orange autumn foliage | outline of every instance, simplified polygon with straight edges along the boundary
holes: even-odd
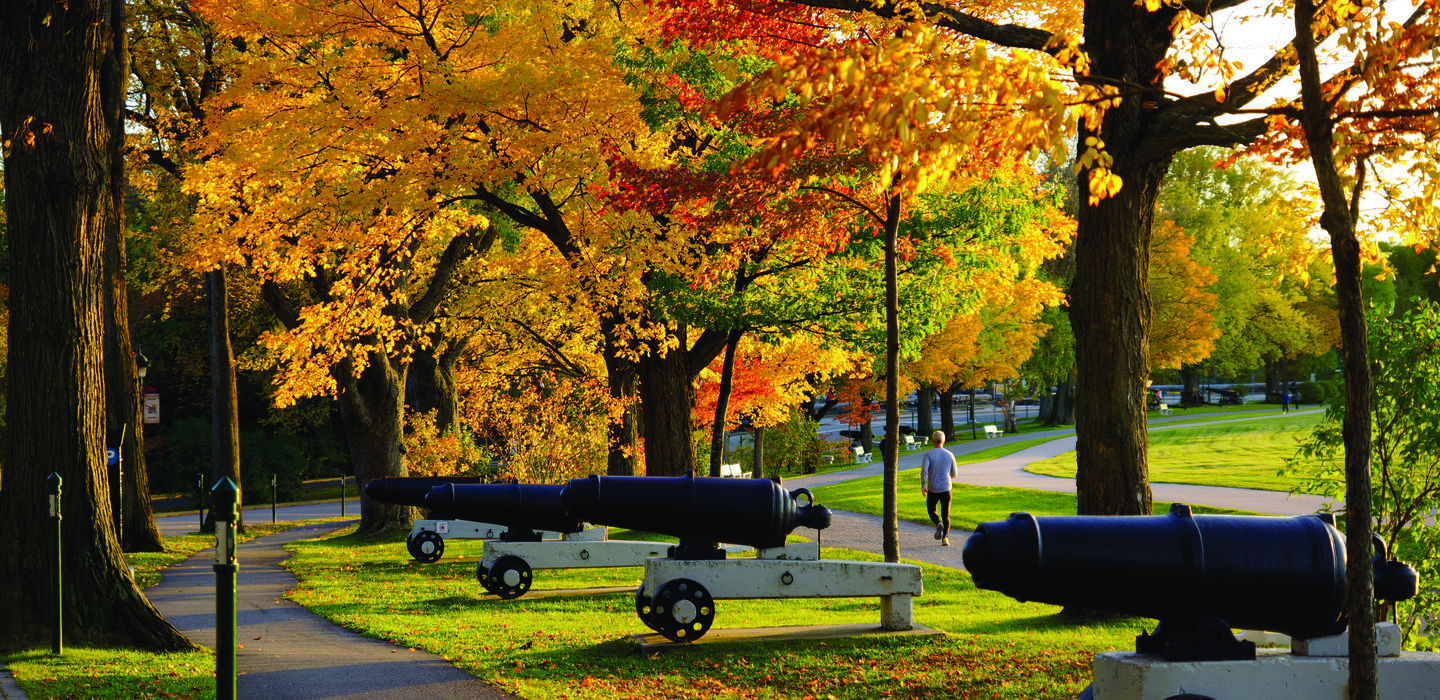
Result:
[[[1210,269],[1194,261],[1189,255],[1194,239],[1169,219],[1157,219],[1152,229],[1150,287],[1153,313],[1151,322],[1150,353],[1152,367],[1156,369],[1179,369],[1182,365],[1197,363],[1209,356],[1220,333],[1211,312],[1216,302],[1216,295],[1206,289],[1218,278]]]

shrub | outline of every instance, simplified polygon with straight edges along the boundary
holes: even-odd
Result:
[[[1330,396],[1327,392],[1325,387],[1322,383],[1315,381],[1308,381],[1298,384],[1299,399],[1295,399],[1297,403],[1316,404],[1326,403]]]
[[[1375,313],[1367,319],[1370,336],[1370,361],[1374,369],[1371,424],[1374,531],[1393,555],[1412,564],[1420,575],[1420,593],[1412,600],[1397,604],[1397,616],[1407,648],[1429,650],[1440,647],[1440,638],[1422,633],[1422,627],[1440,614],[1440,526],[1433,517],[1435,501],[1440,492],[1440,403],[1434,399],[1440,392],[1440,305],[1422,299],[1414,309],[1394,320]],[[1344,408],[1342,398],[1332,398],[1323,421],[1303,444],[1281,473],[1303,475],[1297,491],[1326,494],[1337,506],[1343,505],[1346,489],[1342,427]]]

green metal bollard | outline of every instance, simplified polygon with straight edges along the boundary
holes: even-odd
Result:
[[[236,629],[237,625],[236,602],[236,576],[238,567],[235,557],[235,527],[240,492],[234,482],[225,476],[212,490],[211,508],[216,518],[216,541],[214,570],[216,574],[216,694],[217,700],[234,700],[236,696]]]
[[[272,499],[272,525],[276,523],[276,512],[277,490],[276,474],[272,473],[271,477]]]
[[[199,532],[203,532],[204,514],[204,497],[203,473],[197,473],[197,507],[199,519]]]
[[[61,508],[62,478],[53,471],[47,478],[48,490],[48,514],[55,522],[55,596],[53,616],[52,654],[63,655],[63,618],[62,547]]]
[[[340,495],[341,517],[345,517],[346,483],[345,476],[342,474],[340,481]]]

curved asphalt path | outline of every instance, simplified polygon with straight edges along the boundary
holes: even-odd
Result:
[[[437,656],[361,636],[333,624],[283,597],[298,581],[278,563],[291,556],[282,546],[288,542],[322,536],[354,523],[348,522],[307,525],[240,544],[237,548],[237,643],[237,697],[276,700],[292,698],[339,698],[373,700],[398,698],[511,698]],[[215,648],[215,580],[212,548],[163,570],[160,584],[144,591],[151,602],[192,641]],[[284,509],[289,521],[314,516],[315,505]],[[246,513],[258,521],[269,515],[268,508]],[[184,528],[198,525],[196,518],[184,518]],[[328,517],[338,516],[339,508],[335,501]]]
[[[997,459],[958,466],[957,485],[1004,486],[1075,494],[1074,479],[1032,474],[1023,469],[1032,462],[1053,457],[1076,449],[1073,429],[1024,433],[1019,435],[946,444],[946,448],[959,456],[1010,443],[1029,441],[1049,436],[1055,439]],[[1275,515],[1297,515],[1314,513],[1331,500],[1313,495],[1293,496],[1286,492],[1151,482],[1151,490],[1155,500],[1244,510]],[[952,546],[945,547],[933,538],[934,528],[902,520],[899,524],[901,557],[963,570],[960,552],[969,533],[957,530],[951,532]],[[849,548],[861,551],[879,552],[878,534],[882,523],[880,516],[832,510],[832,526],[818,533],[823,545]],[[852,469],[790,479],[785,482],[786,488],[815,488],[883,473],[883,464],[878,462]],[[1289,415],[1271,411],[1251,412],[1213,421],[1165,425],[1190,418],[1182,415],[1149,420],[1151,431],[1207,424],[1261,420]],[[923,450],[901,456],[898,464],[900,488],[918,488],[918,474],[905,474],[920,468]],[[1305,413],[1318,412],[1322,409],[1308,409]]]

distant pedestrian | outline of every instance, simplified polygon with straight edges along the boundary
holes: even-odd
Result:
[[[931,437],[932,449],[925,452],[922,458],[921,479],[922,492],[926,497],[926,505],[929,516],[936,525],[935,539],[941,540],[943,546],[950,546],[948,535],[950,527],[949,509],[951,498],[951,481],[959,475],[953,454],[944,448],[945,432],[936,430]],[[937,515],[937,504],[940,510]]]
[[[1290,391],[1286,390],[1281,392],[1280,397],[1282,409],[1282,413],[1287,413],[1289,409],[1290,395]]]

